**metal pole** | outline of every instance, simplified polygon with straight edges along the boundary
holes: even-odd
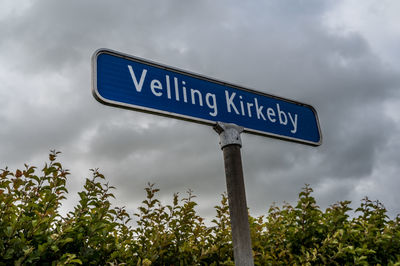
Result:
[[[254,262],[252,254],[252,250],[247,208],[243,173],[240,149],[242,145],[240,135],[244,128],[233,124],[227,124],[218,122],[214,127],[214,130],[220,135],[220,143],[224,158],[225,171],[227,187],[230,215],[235,266],[253,266]]]

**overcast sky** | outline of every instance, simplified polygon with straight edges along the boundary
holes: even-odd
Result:
[[[42,167],[51,148],[62,151],[60,159],[71,172],[68,182],[70,194],[62,209],[69,211],[92,168],[99,168],[116,190],[116,204],[134,212],[145,197],[144,188],[149,181],[161,189],[160,196],[165,204],[170,203],[174,192],[184,193],[189,187],[196,194],[200,216],[214,216],[214,209],[226,187],[222,153],[218,144],[219,139],[212,127],[101,105],[91,95],[91,56],[98,48],[108,48],[264,92],[310,104],[317,109],[323,136],[323,144],[317,148],[249,134],[242,134],[242,151],[248,206],[252,215],[265,214],[272,203],[294,202],[305,183],[310,184],[319,205],[324,209],[339,200],[351,200],[356,207],[364,196],[382,201],[392,218],[400,212],[400,163],[400,26],[400,2],[395,0],[302,1],[298,0],[235,1],[221,0],[104,1],[2,0],[0,6],[0,167],[20,168],[26,163]]]

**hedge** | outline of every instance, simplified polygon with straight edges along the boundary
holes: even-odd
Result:
[[[149,184],[145,189],[146,195],[136,213],[130,214],[123,208],[111,206],[110,200],[114,197],[112,192],[115,188],[109,185],[102,174],[96,169],[92,169],[92,176],[87,179],[82,191],[78,193],[80,200],[72,210],[64,216],[60,214],[60,206],[68,194],[66,184],[69,173],[58,160],[58,152],[52,151],[49,155],[49,160],[41,170],[26,164],[22,170],[11,171],[7,168],[0,171],[0,265],[65,265],[69,264],[98,265],[234,265],[227,195],[222,193],[220,205],[215,206],[216,215],[211,222],[213,226],[206,226],[205,220],[196,213],[195,195],[190,189],[182,198],[177,192],[172,196],[172,204],[164,204],[156,197],[159,190],[154,184]],[[312,194],[312,188],[307,185],[299,192],[297,204],[293,206],[286,203],[281,207],[274,205],[270,207],[265,216],[249,217],[255,265],[400,265],[400,216],[390,219],[384,206],[379,202],[364,198],[351,216],[350,201],[341,201],[332,205],[324,211],[319,208]],[[136,216],[135,222],[131,219]]]

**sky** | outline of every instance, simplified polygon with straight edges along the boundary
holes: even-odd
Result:
[[[311,184],[318,205],[323,209],[338,201],[351,200],[356,208],[365,196],[383,202],[391,219],[400,213],[399,173],[400,143],[400,33],[399,0],[328,0],[324,1],[280,0],[231,1],[225,0],[182,1],[174,0],[138,1],[73,0],[67,1],[39,0],[1,0],[0,8],[0,168],[21,169],[24,163],[41,167],[46,162],[49,151],[53,149],[63,152],[58,158],[71,173],[67,184],[69,195],[62,208],[64,212],[72,210],[85,181],[91,174],[89,169],[98,168],[115,188],[115,206],[125,206],[132,215],[145,197],[144,189],[149,181],[160,189],[159,197],[164,204],[171,204],[173,193],[179,192],[182,197],[189,188],[195,192],[198,214],[209,219],[215,215],[214,209],[226,188],[223,159],[218,136],[212,127],[103,105],[95,100],[91,91],[91,57],[98,48],[107,48],[267,93],[310,104],[317,110],[323,137],[322,146],[315,147],[249,134],[242,134],[242,157],[248,207],[253,216],[266,214],[271,204],[295,203],[304,184]]]

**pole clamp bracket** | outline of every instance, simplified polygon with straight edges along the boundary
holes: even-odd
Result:
[[[241,148],[242,144],[240,135],[242,131],[243,132],[244,128],[235,124],[218,122],[213,126],[214,130],[218,133],[220,137],[220,141],[219,143],[222,149],[227,146],[230,145],[239,145]]]

